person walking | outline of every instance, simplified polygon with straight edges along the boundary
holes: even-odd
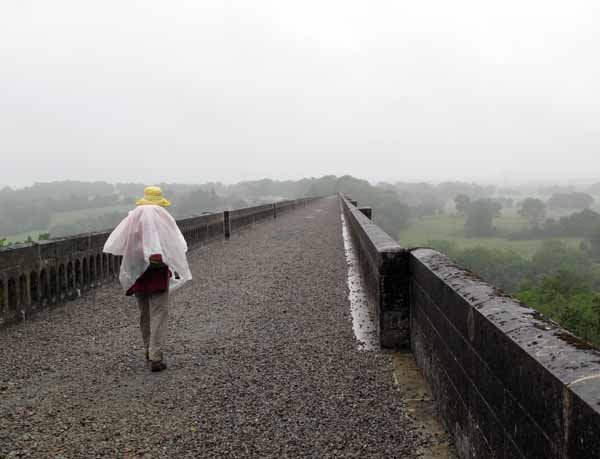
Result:
[[[137,205],[110,235],[104,246],[104,252],[122,257],[119,280],[127,296],[135,296],[140,312],[140,325],[146,360],[152,372],[158,372],[167,369],[163,352],[163,348],[167,335],[169,294],[175,291],[192,278],[186,256],[187,244],[174,219],[166,209],[171,203],[164,197],[161,188],[151,185],[145,189],[143,198],[137,201]]]

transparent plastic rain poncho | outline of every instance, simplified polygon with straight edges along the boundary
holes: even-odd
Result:
[[[149,257],[154,254],[161,254],[164,263],[169,266],[172,273],[178,273],[179,280],[172,276],[169,287],[170,292],[180,288],[183,284],[192,279],[186,256],[187,244],[174,219],[167,210],[159,206],[153,205],[142,205],[129,212],[128,216],[116,227],[107,240],[104,247],[104,252],[123,257],[119,277],[120,283],[126,292],[146,270],[150,264]]]

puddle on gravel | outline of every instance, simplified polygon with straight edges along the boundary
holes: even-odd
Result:
[[[451,435],[446,429],[440,417],[437,407],[421,371],[417,365],[411,352],[394,352],[392,356],[394,384],[402,399],[406,404],[409,416],[416,424],[421,433],[428,439],[417,451],[421,459],[458,459]]]
[[[349,290],[349,297],[353,326],[353,330],[360,350],[375,350],[379,348],[377,337],[377,330],[369,308],[363,281],[360,274],[358,261],[343,213],[341,214],[344,246],[345,254],[348,266],[348,279],[347,283]]]

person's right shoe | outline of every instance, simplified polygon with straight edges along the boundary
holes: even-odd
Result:
[[[152,372],[159,372],[164,370],[168,367],[167,366],[163,361],[151,361],[150,368]]]

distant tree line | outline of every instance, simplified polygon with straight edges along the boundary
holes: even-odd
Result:
[[[32,186],[17,190],[7,187],[0,190],[0,235],[8,235],[46,229],[49,227],[51,216],[57,212],[79,210],[109,206],[115,204],[115,190],[114,186],[105,182],[91,182],[63,181],[61,182],[37,183]]]
[[[516,205],[513,198],[498,196],[501,191],[515,195],[520,191],[460,182],[446,182],[435,185],[424,183],[381,183],[376,185],[350,176],[339,177],[331,175],[318,178],[307,178],[295,181],[280,181],[268,179],[241,182],[233,185],[225,185],[217,182],[198,185],[161,183],[160,185],[173,204],[169,211],[177,218],[304,196],[327,195],[340,192],[351,195],[362,203],[373,206],[375,221],[390,234],[394,235],[411,223],[412,219],[446,213],[449,202],[457,212],[465,216],[465,234],[469,237],[490,237],[498,235],[493,221],[500,215],[503,208],[510,208]],[[18,190],[7,188],[0,190],[0,235],[9,235],[35,231],[49,231],[54,237],[112,228],[125,214],[121,211],[108,210],[103,215],[66,222],[57,221],[50,229],[51,217],[59,212],[110,207],[121,204],[134,205],[136,200],[141,196],[146,185],[141,183],[121,183],[64,181],[38,184]],[[548,208],[587,208],[594,203],[592,196],[554,186],[544,191],[553,193],[546,202],[533,198],[527,198],[518,203],[520,215],[529,220],[530,226],[509,236],[514,239],[546,238],[574,236],[586,238],[588,251],[600,255],[597,214],[589,210],[556,220],[546,218]]]
[[[374,221],[381,227],[390,234],[396,234],[401,229],[409,226],[413,215],[413,209],[402,201],[395,190],[380,186],[374,186],[367,181],[348,176],[339,177],[333,176],[327,176],[319,179],[314,179],[306,192],[308,196],[325,196],[340,193],[350,196],[361,204],[373,207]]]
[[[72,222],[58,222],[51,226],[52,218],[56,213],[95,209],[120,205],[129,205],[133,208],[137,199],[141,198],[146,185],[139,183],[119,183],[115,185],[103,182],[60,181],[62,182],[37,183],[29,187],[19,189],[5,188],[0,190],[0,236],[5,236],[36,231],[49,231],[53,237],[58,237],[92,231],[96,231],[114,227],[124,216],[124,212],[107,211],[104,215],[82,218]],[[196,185],[174,184],[160,184],[173,203],[172,211],[175,216],[179,217],[199,214],[231,206],[242,207],[248,205],[245,200],[231,195],[221,196],[216,194],[215,189],[227,190],[225,186],[218,184]]]
[[[581,248],[586,251],[592,259],[600,262],[600,213],[587,209],[558,219],[548,219],[543,223],[536,222],[529,228],[514,232],[509,235],[509,238],[515,240],[525,240],[544,239],[574,237],[585,238]]]
[[[232,185],[209,183],[198,185],[159,183],[172,205],[169,210],[177,218],[199,215],[206,213],[307,196],[330,195],[340,192],[351,195],[360,201],[374,207],[376,221],[385,229],[391,233],[408,226],[412,215],[418,215],[420,210],[403,203],[395,190],[373,185],[366,181],[349,176],[326,176],[319,178],[307,178],[296,181],[278,181],[268,179],[242,182]],[[126,212],[111,210],[93,217],[83,217],[74,221],[62,222],[52,216],[59,212],[93,209],[127,204],[133,208],[137,199],[143,195],[145,185],[141,183],[118,183],[114,185],[104,182],[82,182],[69,181],[63,182],[39,183],[27,188],[16,190],[6,188],[0,191],[0,236],[36,231],[50,232],[52,238],[113,228],[125,216]],[[50,227],[51,220],[57,221]]]
[[[552,195],[548,202],[548,207],[552,209],[585,209],[591,207],[594,203],[593,197],[586,193],[578,192],[572,192],[568,193],[559,193]]]
[[[554,195],[550,201],[555,203],[560,202],[564,205],[572,206],[577,205],[585,209],[559,219],[547,218],[548,205],[537,198],[528,198],[519,203],[518,214],[528,220],[530,227],[509,234],[509,238],[514,240],[555,238],[564,237],[578,237],[587,238],[590,251],[600,254],[600,248],[597,241],[600,233],[600,214],[587,208],[589,204],[594,202],[592,198],[582,193],[573,193],[563,199],[558,195]],[[467,195],[458,195],[454,199],[457,212],[466,216],[465,233],[466,237],[490,237],[496,235],[496,230],[494,226],[494,219],[500,216],[506,200],[494,198],[487,198],[472,200]]]

